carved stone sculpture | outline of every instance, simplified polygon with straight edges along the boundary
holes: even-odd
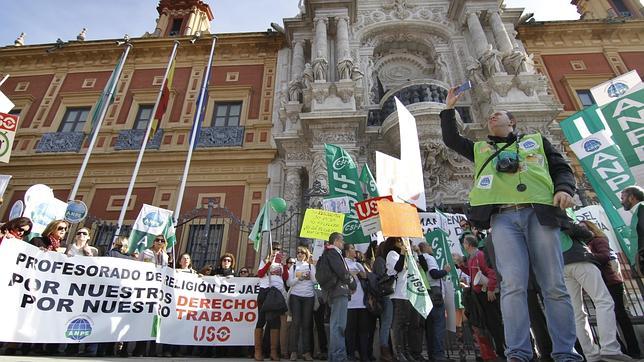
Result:
[[[85,41],[86,37],[87,28],[83,28],[80,33],[76,37],[78,41]]]
[[[314,81],[314,73],[312,67],[310,63],[306,63],[305,66],[304,70],[302,74],[302,81],[304,89],[309,89]]]
[[[301,80],[299,78],[291,80],[288,84],[288,87],[289,101],[294,102],[300,102],[300,100],[302,93],[302,84]]]
[[[351,79],[351,70],[353,66],[353,61],[349,58],[344,58],[338,62],[337,67],[338,72],[340,80],[347,80]]]
[[[316,58],[313,63],[313,67],[314,77],[315,81],[322,81],[322,82],[326,81],[326,76],[328,67],[328,63],[326,59],[322,58]]]
[[[505,56],[502,61],[505,69],[508,74],[516,75],[520,73],[527,58],[526,54],[518,48],[514,48],[510,53]]]
[[[448,82],[448,67],[441,54],[437,54],[435,58],[434,57],[435,69],[435,78],[444,82]]]
[[[488,44],[488,47],[479,58],[481,64],[484,77],[488,79],[496,73],[496,67],[498,55],[498,51],[494,50],[491,45]]]

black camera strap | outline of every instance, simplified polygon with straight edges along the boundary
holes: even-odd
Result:
[[[498,156],[501,152],[513,144],[518,139],[514,139],[516,140],[509,143],[506,143],[503,147],[499,149],[497,148],[496,152],[489,157],[483,164],[481,168],[479,170],[477,174],[475,179],[478,179],[481,173],[485,168],[491,161],[493,159]],[[494,144],[494,145],[496,149],[496,144]]]

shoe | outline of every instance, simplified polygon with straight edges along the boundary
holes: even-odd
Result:
[[[402,353],[395,353],[394,356],[395,361],[402,362],[406,362],[411,361]]]
[[[608,355],[602,354],[600,358],[604,361],[609,362],[630,361],[634,361],[632,360],[634,359],[629,356],[624,354],[620,354]]]
[[[290,356],[290,361],[297,361],[298,357],[297,353],[296,352],[292,352]]]
[[[412,358],[410,359],[413,361],[424,362],[428,362],[428,360],[424,358],[421,354],[415,354],[409,353],[408,356]]]
[[[309,352],[303,354],[303,359],[306,361],[314,361],[314,360]]]

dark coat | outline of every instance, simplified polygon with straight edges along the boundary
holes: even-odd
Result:
[[[346,296],[350,296],[357,286],[355,280],[348,270],[345,262],[341,254],[334,248],[328,248],[324,250],[323,254],[329,264],[330,268],[337,277],[337,280],[333,287],[324,290],[327,294],[329,300],[335,297],[346,295]]]

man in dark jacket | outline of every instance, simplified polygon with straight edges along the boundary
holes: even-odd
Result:
[[[573,205],[572,196],[575,190],[575,181],[573,172],[560,153],[556,151],[549,141],[539,134],[520,134],[515,132],[517,120],[509,111],[496,111],[488,119],[489,140],[476,142],[463,137],[458,133],[454,106],[461,94],[454,88],[449,91],[446,101],[448,107],[440,113],[443,140],[446,145],[474,163],[474,182],[470,195],[471,212],[468,218],[475,227],[485,229],[491,226],[497,268],[502,277],[501,288],[501,304],[507,349],[506,356],[508,360],[529,361],[533,356],[530,340],[527,298],[528,275],[531,267],[543,292],[546,314],[550,335],[553,341],[553,359],[558,360],[575,361],[583,359],[574,351],[575,331],[572,305],[563,280],[563,262],[559,237],[560,224],[565,218],[564,209]]]
[[[329,239],[330,247],[325,249],[321,258],[323,262],[327,263],[330,270],[335,276],[335,282],[322,286],[323,290],[327,295],[331,311],[329,323],[330,327],[329,361],[346,361],[347,357],[345,341],[345,331],[347,319],[347,313],[348,303],[350,296],[356,289],[356,283],[349,271],[342,255],[344,244],[343,234],[335,232],[330,235]]]
[[[632,212],[631,230],[631,242],[637,241],[637,245],[634,263],[633,263],[637,271],[641,276],[644,271],[644,208],[640,207],[642,202],[644,199],[644,188],[637,186],[630,186],[621,191],[621,203],[625,210]]]

